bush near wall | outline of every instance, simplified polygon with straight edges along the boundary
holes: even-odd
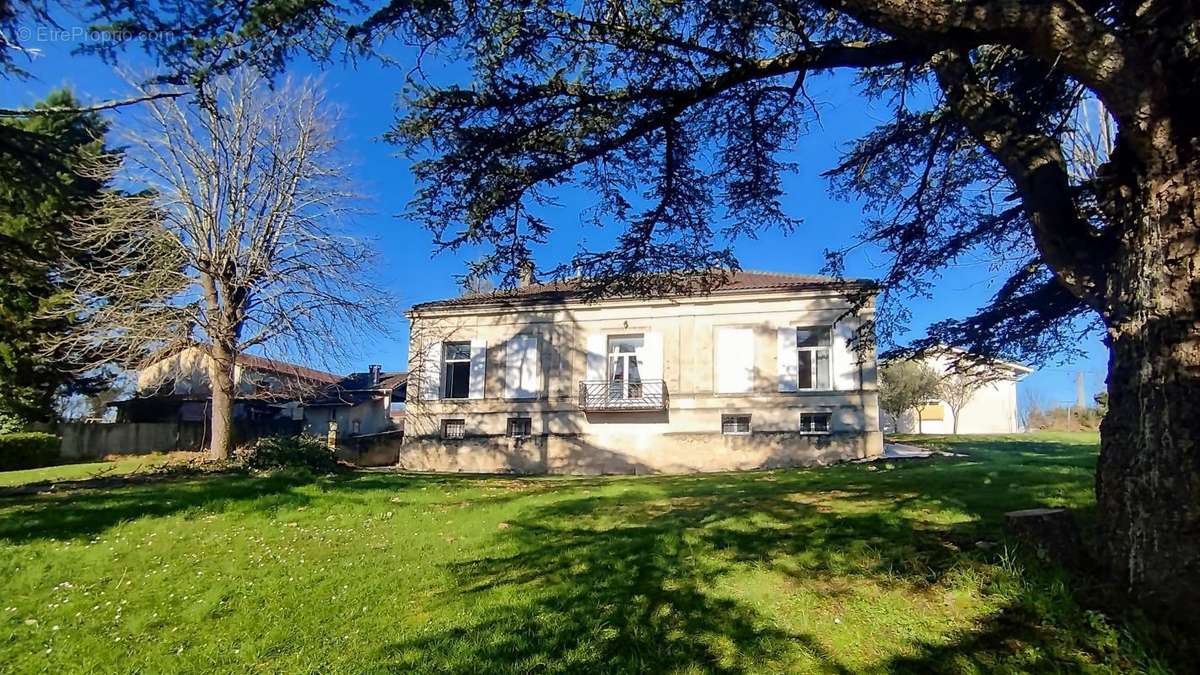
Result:
[[[4,471],[34,468],[53,465],[59,463],[59,451],[60,439],[54,434],[39,432],[18,432],[20,433],[0,434],[0,470]]]
[[[252,470],[272,470],[298,468],[324,473],[338,470],[339,466],[334,452],[321,440],[312,436],[301,435],[297,436],[276,436],[259,439],[255,444],[241,450],[240,457],[243,466]]]

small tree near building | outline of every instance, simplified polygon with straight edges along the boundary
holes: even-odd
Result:
[[[988,379],[978,372],[961,372],[953,370],[939,379],[936,388],[936,397],[945,403],[953,415],[952,434],[958,435],[960,413],[975,393],[988,383]]]
[[[937,397],[938,386],[939,382],[937,373],[923,363],[907,360],[886,363],[880,368],[879,379],[879,407],[896,421],[897,431],[903,418],[907,413],[912,412],[916,421],[917,431],[921,434],[920,419],[920,408],[929,400]]]
[[[144,119],[125,138],[128,148],[121,179],[147,189],[138,195],[108,193],[99,200],[94,214],[76,222],[75,248],[96,253],[93,259],[72,268],[78,300],[69,310],[83,326],[61,344],[95,364],[113,362],[130,366],[154,353],[184,346],[198,345],[209,358],[212,395],[211,456],[224,459],[231,453],[236,387],[234,365],[239,354],[259,346],[330,360],[359,334],[382,329],[389,302],[369,281],[374,253],[365,245],[339,233],[339,223],[356,212],[344,161],[337,153],[336,116],[325,104],[321,90],[309,81],[269,88],[257,76],[241,73],[209,81],[194,99],[158,99],[146,104]],[[118,176],[118,166],[102,169]]]

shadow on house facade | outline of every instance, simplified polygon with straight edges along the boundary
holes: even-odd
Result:
[[[421,304],[411,308],[410,370],[405,433],[398,466],[410,470],[582,474],[717,471],[820,464],[879,455],[881,450],[873,341],[853,339],[873,320],[873,301],[854,314],[850,295],[872,291],[871,282],[813,276],[742,272],[711,295],[646,299],[613,297],[587,302],[570,282],[526,286],[517,290]]]

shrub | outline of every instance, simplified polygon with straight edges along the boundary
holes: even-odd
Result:
[[[332,450],[321,440],[311,436],[275,436],[260,439],[242,454],[242,463],[246,468],[254,470],[266,470],[296,468],[306,468],[316,472],[328,472],[337,470],[339,466]]]
[[[20,432],[18,433],[0,434],[0,469],[5,471],[43,467],[59,463],[60,439],[53,434],[40,432]]]

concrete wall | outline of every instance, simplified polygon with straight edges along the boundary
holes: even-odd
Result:
[[[814,464],[880,454],[883,445],[879,428],[874,349],[860,355],[840,347],[833,349],[831,372],[852,368],[851,382],[839,381],[836,390],[780,393],[777,335],[780,328],[834,324],[849,307],[844,297],[826,292],[765,292],[653,301],[605,301],[590,305],[571,303],[556,306],[428,309],[412,315],[406,430],[399,465],[412,470],[487,472],[619,473],[713,471]],[[662,335],[662,376],[669,394],[669,408],[654,412],[582,412],[577,403],[579,381],[587,378],[587,335],[651,333]],[[425,346],[447,340],[486,342],[482,399],[424,400]],[[737,394],[715,393],[718,367],[713,345],[719,328],[744,327],[753,331],[752,390]],[[505,399],[505,344],[517,334],[538,336],[541,383],[537,399]],[[829,435],[806,435],[799,432],[800,413],[807,411],[830,411],[833,425]],[[751,414],[751,435],[722,436],[722,414]],[[509,417],[531,417],[533,439],[509,439],[505,434]],[[441,439],[441,421],[450,418],[464,418],[469,439],[454,441]],[[844,321],[849,329],[872,317],[873,307]]]
[[[198,423],[173,423],[117,423],[107,424],[85,423],[67,423],[59,425],[59,433],[62,439],[60,449],[62,457],[70,459],[99,458],[111,454],[142,454],[183,450],[201,450],[204,444],[205,436],[204,424]]]
[[[351,406],[310,406],[305,408],[303,414],[305,433],[323,438],[327,436],[330,420],[336,419],[338,426],[338,438],[347,438],[355,434],[353,422],[358,421],[361,427],[357,434],[372,434],[384,432],[391,428],[391,421],[388,411],[391,399],[390,395],[384,398],[376,399]]]

